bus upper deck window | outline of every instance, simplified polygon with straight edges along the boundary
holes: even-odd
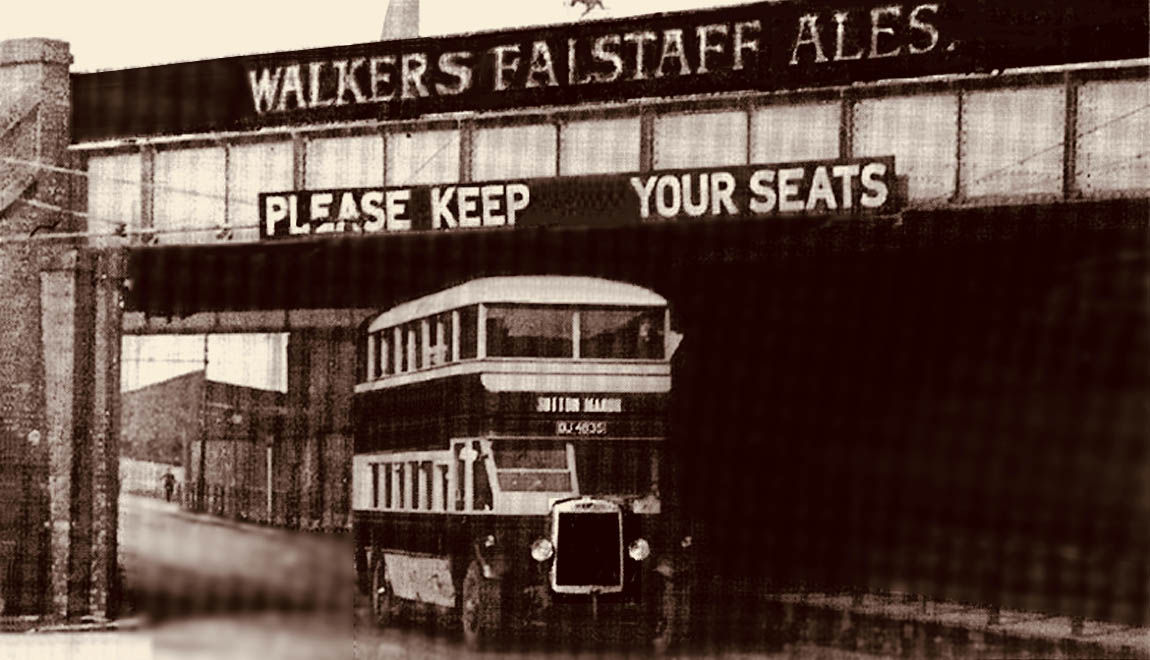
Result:
[[[396,327],[391,330],[393,334],[394,356],[393,367],[391,373],[400,374],[406,370],[406,354],[404,337],[401,327]]]
[[[453,336],[454,330],[452,322],[453,316],[451,312],[447,312],[439,315],[438,322],[438,327],[442,329],[442,340],[441,344],[444,352],[444,362],[450,362],[456,359],[453,353]]]
[[[477,354],[478,334],[478,308],[474,306],[459,309],[459,359],[475,358]]]
[[[580,313],[580,354],[582,358],[643,359],[662,359],[664,355],[664,312],[660,309],[629,310],[623,309],[587,309]]]
[[[388,334],[385,330],[376,334],[375,355],[376,360],[374,377],[379,378],[387,373],[390,342],[388,340]]]
[[[492,305],[487,307],[487,355],[499,357],[573,357],[573,311],[565,308],[518,305]]]
[[[446,363],[452,360],[451,349],[452,339],[451,312],[436,315],[428,320],[428,349],[429,362],[428,367]]]
[[[422,335],[420,321],[406,323],[404,327],[406,336],[405,340],[407,343],[407,370],[410,371],[419,369],[423,366],[422,361]]]

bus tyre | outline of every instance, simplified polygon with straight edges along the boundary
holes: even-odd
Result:
[[[460,607],[463,638],[467,647],[474,650],[489,645],[500,628],[501,620],[500,581],[484,578],[482,566],[477,560],[473,560],[468,567],[463,583]]]
[[[389,625],[394,615],[395,607],[394,598],[391,592],[391,588],[386,579],[386,569],[383,554],[379,553],[372,563],[370,599],[373,621],[379,627],[385,627]]]

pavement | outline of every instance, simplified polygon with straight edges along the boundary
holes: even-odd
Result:
[[[817,593],[779,593],[766,597],[779,606],[776,610],[784,636],[803,638],[834,646],[848,645],[884,655],[981,657],[1150,658],[1150,629],[1092,620],[1083,620],[1080,631],[1075,631],[1070,618],[1031,612],[1001,610],[993,624],[987,608],[965,604],[927,600],[903,594],[867,594],[860,596]]]
[[[130,495],[121,497],[120,556],[132,608],[137,612],[161,619],[192,614],[269,609],[313,609],[345,613],[349,621],[354,578],[351,543],[345,536],[326,536],[235,522],[181,510],[176,504]]]

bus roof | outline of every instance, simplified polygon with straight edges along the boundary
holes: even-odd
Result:
[[[590,277],[539,275],[480,278],[398,305],[380,314],[368,327],[371,332],[442,312],[481,303],[511,303],[530,304],[661,307],[667,304],[666,298],[637,285]]]

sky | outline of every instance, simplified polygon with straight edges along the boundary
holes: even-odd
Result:
[[[248,54],[378,41],[389,0],[324,0],[320,2],[286,2],[282,0],[196,0],[192,2],[165,2],[154,0],[52,0],[39,2],[12,3],[0,21],[0,40],[29,37],[46,37],[70,42],[75,72],[131,67]],[[582,5],[570,6],[570,0],[421,0],[421,34],[430,36],[578,21],[583,11]],[[604,9],[594,9],[585,20],[739,4],[748,0],[603,0]]]

